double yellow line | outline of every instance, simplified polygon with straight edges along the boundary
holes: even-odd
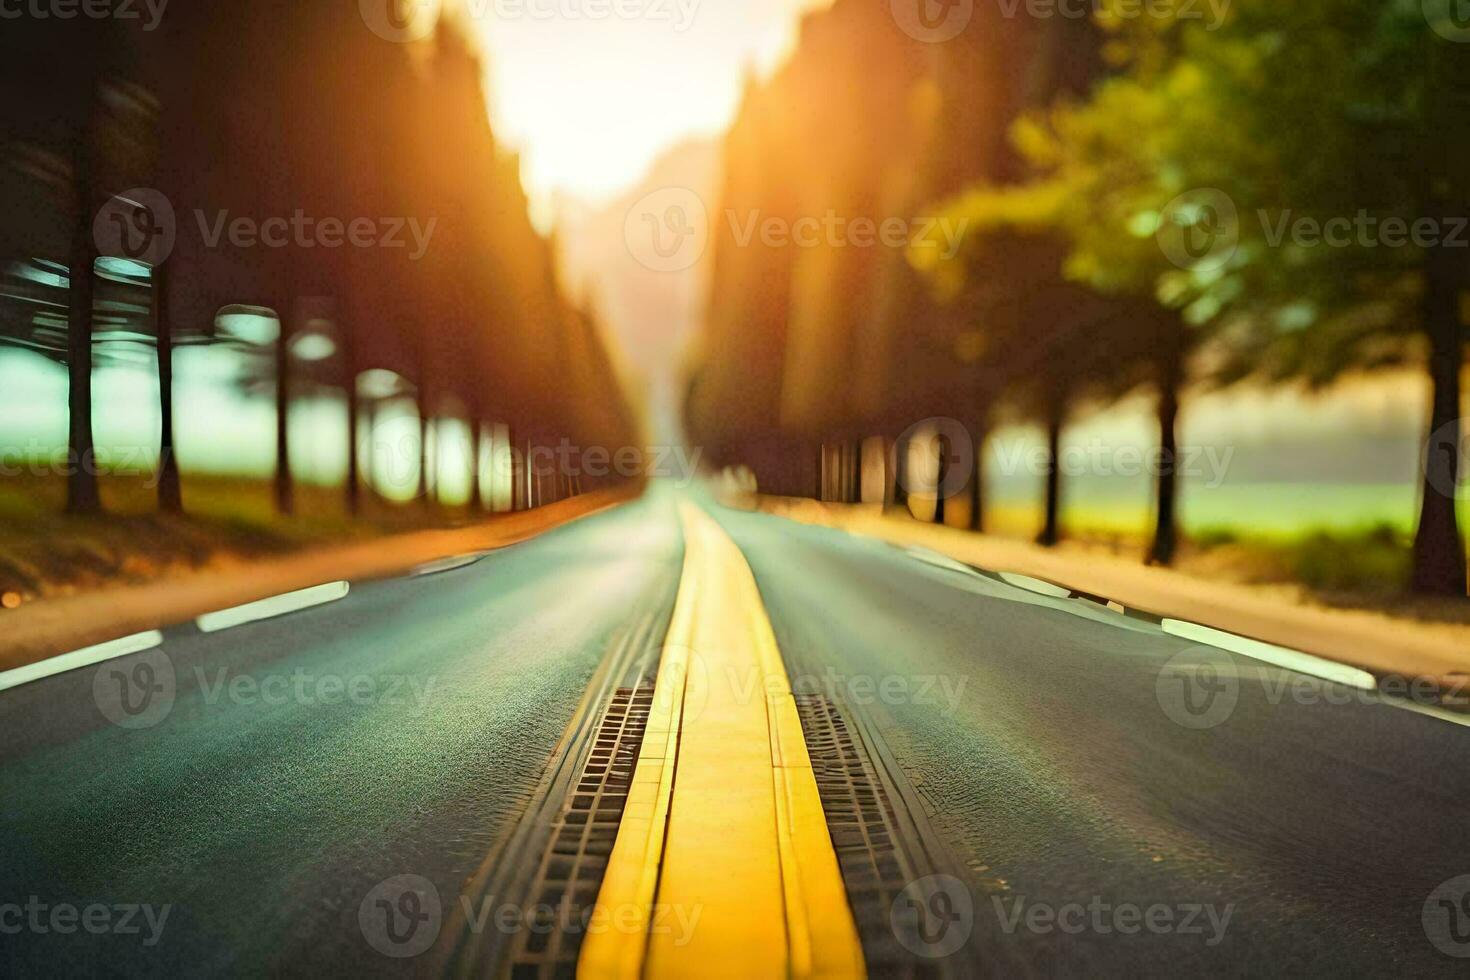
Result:
[[[596,977],[843,977],[864,975],[863,957],[810,764],[789,680],[751,571],[735,543],[698,506],[680,502],[686,547],[683,574],[655,688],[654,702],[628,798],[594,915],[619,927],[588,935],[579,958],[578,975]],[[664,927],[674,919],[695,924],[687,931]]]

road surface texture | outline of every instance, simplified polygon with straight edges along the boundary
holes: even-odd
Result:
[[[1045,597],[1001,581],[922,560],[884,543],[762,515],[723,510],[716,514],[748,557],[786,660],[807,665],[807,685],[870,717],[912,782],[932,805],[936,826],[973,875],[973,945],[997,967],[1049,975],[1264,974],[1319,975],[1462,974],[1470,961],[1446,955],[1440,945],[1470,956],[1470,878],[1440,892],[1426,936],[1425,905],[1441,884],[1470,872],[1470,729],[1219,651],[1194,645],[1085,601]],[[1221,693],[1215,702],[1180,703],[1195,662],[1220,666]],[[1157,905],[1153,929],[1140,917]]]
[[[955,953],[995,975],[1464,975],[1470,937],[1470,728],[1387,704],[1375,693],[1337,686],[1165,634],[1158,623],[1001,580],[931,554],[701,501],[748,562],[798,702],[830,705],[890,769],[949,859],[916,894],[928,917],[903,943],[915,957]],[[446,909],[522,816],[599,666],[614,648],[662,644],[679,589],[686,544],[674,495],[656,491],[644,499],[439,573],[353,585],[341,600],[209,634],[180,625],[155,650],[0,691],[0,973],[423,973],[433,960],[384,957],[361,919],[379,882],[409,873],[431,882]],[[112,685],[154,681],[171,669],[174,689],[142,712]],[[855,915],[872,968],[879,917]],[[409,920],[422,910],[398,891],[382,907]],[[734,676],[718,711],[744,719]],[[765,622],[743,613],[725,585],[728,621]],[[848,895],[858,894],[849,852],[840,847]],[[711,581],[740,573],[728,555]]]
[[[18,935],[0,935],[0,975],[382,972],[409,968],[412,961],[386,959],[364,941],[358,917],[364,894],[385,877],[409,872],[433,881],[447,906],[533,788],[605,651],[628,638],[660,643],[678,582],[682,544],[670,503],[646,500],[574,523],[456,570],[358,585],[341,601],[207,635],[187,625],[165,635],[177,687],[168,715],[150,727],[126,729],[104,718],[93,680],[104,667],[73,671],[0,693],[0,903],[42,902],[41,933],[28,923]],[[137,934],[58,932],[49,919],[55,907],[100,904],[118,929],[127,905],[170,906],[158,939],[141,911],[131,915]]]

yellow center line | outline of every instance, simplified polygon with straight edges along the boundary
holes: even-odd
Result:
[[[734,542],[696,505],[680,503],[686,546],[683,575],[655,689],[654,704],[593,921],[619,923],[615,929],[589,931],[580,956],[579,975],[602,977],[862,977],[863,958],[806,749],[788,677],[752,573]],[[692,930],[669,928],[671,922],[695,922]]]

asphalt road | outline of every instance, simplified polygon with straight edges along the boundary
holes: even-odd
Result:
[[[405,873],[429,879],[447,907],[534,787],[606,649],[652,618],[651,643],[662,639],[681,569],[682,543],[669,501],[646,500],[583,520],[453,571],[357,585],[340,601],[207,635],[190,625],[169,631],[164,646],[177,682],[168,712],[148,728],[120,728],[103,715],[110,679],[94,690],[99,669],[129,668],[145,655],[68,673],[0,693],[0,934],[0,975],[289,973],[374,974],[411,969],[416,961],[386,959],[364,941],[358,910],[377,881]]]
[[[877,542],[755,514],[712,508],[750,560],[796,688],[824,693],[879,734],[958,862],[970,908],[957,925],[993,972],[1047,975],[1301,975],[1464,974],[1470,941],[1470,857],[1470,730],[1168,636],[1156,625],[1076,600],[1051,598]],[[661,638],[677,586],[683,548],[671,499],[660,494],[440,574],[355,585],[341,601],[204,636],[191,625],[168,631],[163,648],[177,682],[166,712],[143,727],[118,726],[96,667],[0,692],[0,966],[1,973],[386,973],[416,968],[378,955],[359,928],[359,910],[375,884],[400,873],[426,877],[448,904],[525,803],[605,651],[633,634]],[[71,932],[53,929],[57,907],[75,908]],[[135,933],[117,928],[129,905]],[[96,914],[97,935],[77,921]]]
[[[868,716],[917,790],[932,805],[934,825],[970,872],[974,922],[969,940],[998,971],[1057,975],[1462,975],[1470,964],[1435,945],[1470,957],[1470,876],[1470,826],[1470,729],[1375,702],[1372,697],[1168,636],[1159,627],[1073,599],[1048,598],[988,577],[925,562],[887,544],[766,516],[724,510],[715,512],[751,562],[794,682]],[[1423,919],[1427,901],[1435,911],[1427,931]]]

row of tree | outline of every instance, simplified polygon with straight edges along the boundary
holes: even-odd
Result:
[[[445,20],[414,43],[393,43],[366,27],[356,5],[317,1],[224,5],[177,0],[153,29],[126,18],[10,21],[0,42],[0,195],[6,204],[0,239],[6,286],[0,338],[66,362],[70,379],[70,510],[98,510],[90,378],[99,341],[133,341],[156,345],[162,422],[160,503],[171,510],[182,505],[172,434],[173,347],[217,341],[223,309],[277,319],[274,374],[277,403],[277,500],[283,512],[292,509],[287,418],[296,367],[292,344],[314,330],[331,336],[348,408],[348,504],[356,508],[361,479],[357,443],[361,377],[372,369],[392,371],[408,381],[422,424],[451,411],[467,418],[476,448],[488,423],[508,425],[517,446],[552,445],[564,437],[580,445],[628,445],[634,424],[596,323],[566,299],[557,282],[552,244],[532,227],[515,157],[498,147],[487,116],[481,61],[464,30]],[[565,480],[541,498],[570,491]]]
[[[1465,299],[1470,286],[1470,250],[1454,244],[1470,208],[1470,45],[1456,43],[1411,0],[1238,0],[1221,24],[1195,18],[1196,6],[1102,2],[1094,19],[1010,17],[979,7],[961,35],[938,45],[919,42],[862,0],[840,0],[808,20],[792,62],[765,84],[751,86],[726,146],[725,212],[933,217],[939,220],[907,250],[773,249],[718,238],[709,350],[691,385],[689,419],[698,438],[753,465],[764,484],[788,492],[812,492],[812,447],[898,431],[926,416],[958,417],[980,442],[999,411],[1017,408],[1044,423],[1051,455],[1042,543],[1058,539],[1058,444],[1070,410],[1147,387],[1156,394],[1161,460],[1150,561],[1168,563],[1176,553],[1177,416],[1189,386],[1254,378],[1325,385],[1349,371],[1423,363],[1433,385],[1432,442],[1415,549],[1413,585],[1419,592],[1465,594],[1465,557],[1454,509]],[[1360,212],[1425,233],[1317,246],[1280,230],[1301,217],[1355,219]],[[731,348],[760,369],[760,384],[744,383],[721,361]],[[981,527],[982,453],[976,452],[971,521]],[[964,229],[957,251],[942,236]]]

